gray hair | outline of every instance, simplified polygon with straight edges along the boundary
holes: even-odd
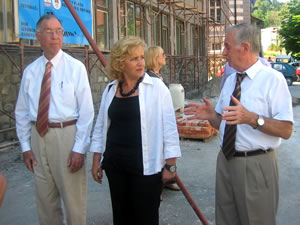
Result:
[[[48,20],[53,19],[53,18],[58,20],[62,27],[62,24],[60,20],[53,14],[49,13],[51,14],[46,14],[40,17],[36,25],[36,30],[38,31],[41,25],[44,20]]]
[[[235,30],[236,32],[234,38],[238,46],[239,45],[246,42],[247,42],[250,44],[251,48],[251,52],[258,54],[260,51],[260,47],[259,32],[256,26],[249,24],[239,24],[227,28],[226,30],[226,34],[228,34],[230,32]]]

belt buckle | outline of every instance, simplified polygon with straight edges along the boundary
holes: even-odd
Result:
[[[64,122],[59,122],[60,124],[60,128],[64,128],[63,123]]]

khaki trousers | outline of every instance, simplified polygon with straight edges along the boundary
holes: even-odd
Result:
[[[226,159],[222,151],[220,151],[217,161],[216,186],[216,225],[276,225],[276,216],[279,198],[279,178],[277,162],[277,155],[275,150],[264,154],[247,157],[235,157],[230,160]]]
[[[86,208],[87,186],[87,174],[86,165],[75,173],[70,173],[67,164],[68,158],[71,152],[74,143],[76,128],[74,125],[63,128],[49,128],[48,132],[44,137],[40,137],[36,130],[35,126],[32,126],[32,134],[31,139],[32,145],[32,149],[37,161],[37,166],[34,166],[34,170],[36,190],[36,198],[37,208],[40,225],[61,225],[65,224],[63,213],[62,204],[63,203],[66,216],[66,221],[68,225],[86,225]]]

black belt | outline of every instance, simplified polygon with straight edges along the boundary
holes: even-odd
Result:
[[[271,151],[273,151],[273,149],[268,149],[266,150],[260,149],[257,150],[245,152],[238,152],[236,151],[234,155],[234,157],[245,157],[258,155],[263,154],[265,154]]]

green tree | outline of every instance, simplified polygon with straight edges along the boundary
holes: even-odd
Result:
[[[297,57],[300,57],[300,1],[298,0],[291,0],[290,2],[286,3],[286,5],[281,9],[280,13],[282,20],[281,25],[281,29],[279,30],[279,34],[282,38],[282,40],[281,45],[285,48],[287,53],[293,53],[291,54]]]
[[[273,26],[277,27],[280,26],[281,22],[281,20],[279,16],[279,11],[273,10],[267,12],[267,15],[264,21],[264,27],[275,27]]]
[[[283,4],[284,3],[281,3],[276,0],[270,1],[272,0],[257,0],[255,3],[254,8],[258,8],[252,13],[253,16],[258,18],[264,21],[264,28],[272,26],[279,26],[281,21],[278,15],[278,13],[280,10]]]

